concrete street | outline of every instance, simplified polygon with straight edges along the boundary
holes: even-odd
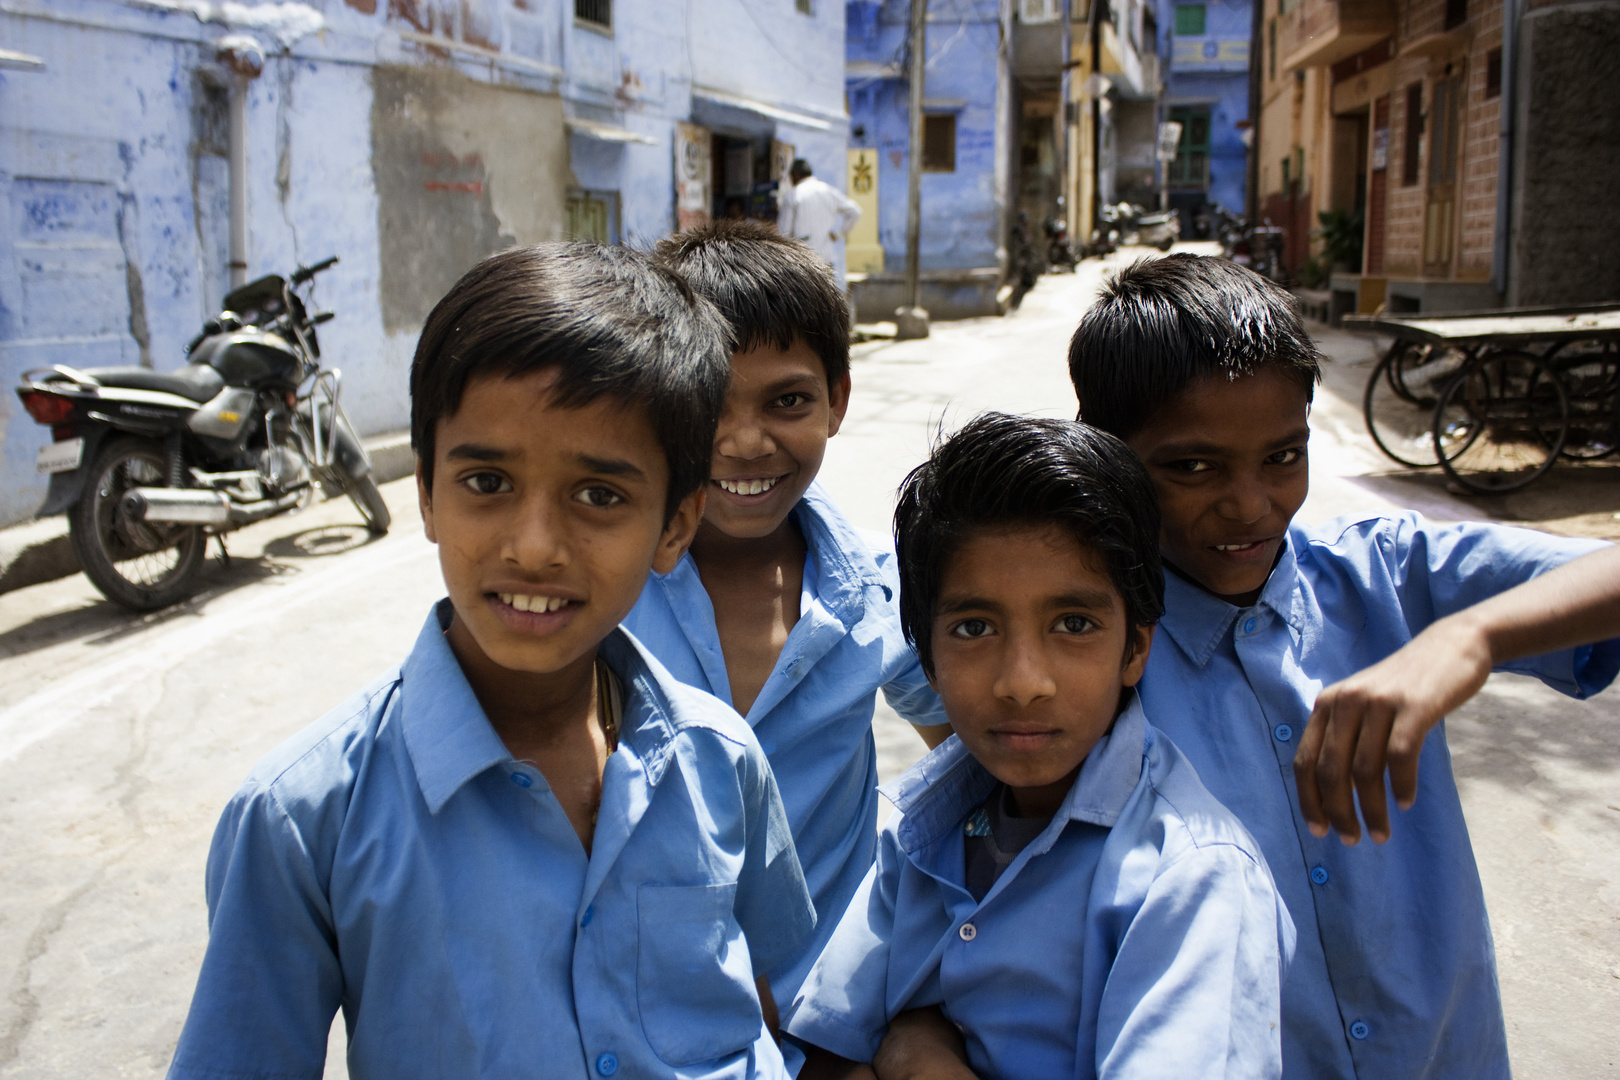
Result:
[[[142,618],[112,607],[80,575],[0,596],[0,1078],[161,1077],[175,1046],[205,943],[204,860],[215,820],[230,793],[259,757],[405,655],[440,588],[434,550],[421,535],[411,480],[383,487],[397,524],[389,537],[369,542],[347,502],[331,502],[233,534],[231,566],[210,565],[208,591],[182,607]],[[1492,915],[1512,1052],[1521,1078],[1608,1077],[1620,1069],[1620,691],[1588,703],[1570,702],[1527,681],[1501,676],[1447,724]],[[858,346],[850,419],[829,450],[823,480],[860,526],[886,531],[895,484],[925,453],[932,437],[986,408],[1072,417],[1075,407],[1062,360],[1068,336],[1108,265],[1091,261],[1074,276],[1044,277],[1014,317],[938,325],[928,341]],[[1349,334],[1323,336],[1335,359],[1314,416],[1313,488],[1306,519],[1414,505],[1442,520],[1484,516],[1437,485],[1392,476],[1361,429],[1359,393],[1373,346]],[[903,722],[883,709],[877,725],[885,778],[905,767],[923,748]],[[326,1075],[346,1075],[336,1053]]]

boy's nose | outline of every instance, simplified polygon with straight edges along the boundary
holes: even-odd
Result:
[[[755,421],[741,421],[733,423],[723,423],[715,444],[721,456],[743,460],[751,460],[765,457],[775,452],[776,446],[765,426]]]
[[[1010,643],[992,689],[996,697],[1026,707],[1034,703],[1054,696],[1057,689],[1043,650],[1032,643],[1015,642]]]
[[[537,571],[566,564],[570,560],[566,534],[556,516],[548,507],[530,505],[520,509],[507,532],[503,555],[506,560],[527,571]]]
[[[1258,477],[1240,477],[1234,479],[1223,494],[1220,509],[1226,518],[1246,524],[1257,522],[1270,512],[1272,504],[1270,494],[1265,485]]]

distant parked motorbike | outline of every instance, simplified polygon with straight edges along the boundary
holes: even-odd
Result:
[[[88,577],[108,599],[137,611],[160,609],[191,595],[209,537],[300,507],[318,486],[330,497],[347,493],[374,534],[386,533],[391,517],[372,476],[369,456],[339,407],[340,371],[321,367],[315,327],[333,317],[332,311],[310,312],[297,290],[339,260],[334,257],[283,277],[271,275],[243,285],[225,297],[224,308],[187,347],[188,365],[163,374],[142,367],[74,368],[62,365],[25,372],[18,394],[33,420],[51,428],[55,440],[39,453],[38,468],[52,477],[40,516],[68,512],[71,545]]]
[[[1062,218],[1051,218],[1044,223],[1044,230],[1048,241],[1046,261],[1053,271],[1072,272],[1075,268],[1077,260],[1075,252],[1069,241],[1066,223]]]
[[[1142,207],[1131,205],[1128,212],[1128,225],[1124,243],[1155,247],[1167,252],[1180,237],[1180,216],[1175,210],[1146,211]]]

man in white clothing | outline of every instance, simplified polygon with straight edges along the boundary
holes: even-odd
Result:
[[[834,267],[840,289],[846,286],[843,242],[862,214],[859,206],[832,186],[814,177],[808,163],[801,158],[793,161],[788,174],[792,186],[780,209],[778,231],[804,241],[819,256]]]

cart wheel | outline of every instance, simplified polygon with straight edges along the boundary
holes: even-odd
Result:
[[[1560,455],[1569,460],[1592,461],[1612,455],[1620,448],[1620,343],[1599,341],[1582,341],[1556,345],[1541,357],[1563,379],[1570,404],[1569,434]]]
[[[1437,354],[1430,346],[1397,340],[1372,372],[1364,392],[1363,413],[1369,435],[1380,450],[1393,461],[1412,469],[1438,465],[1432,437],[1433,414],[1437,401],[1437,388],[1459,368],[1466,357],[1458,350],[1446,350]]]
[[[1527,352],[1503,351],[1480,356],[1445,388],[1434,414],[1433,439],[1436,454],[1445,473],[1467,490],[1481,494],[1499,494],[1523,488],[1553,467],[1569,433],[1569,400],[1562,380],[1539,358]]]

